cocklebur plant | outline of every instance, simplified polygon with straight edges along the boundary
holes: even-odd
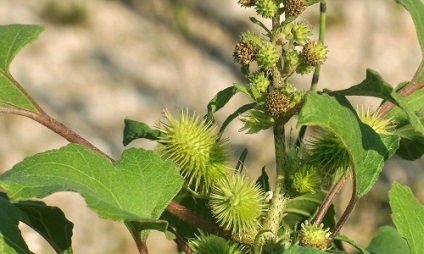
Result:
[[[123,142],[125,146],[139,137],[157,141],[157,148],[152,151],[136,148],[126,149],[118,160],[113,159],[83,138],[48,115],[9,72],[9,65],[19,50],[38,37],[43,28],[33,25],[9,25],[0,27],[0,112],[25,116],[42,124],[68,140],[72,144],[28,157],[0,176],[0,186],[6,192],[0,196],[1,208],[0,239],[3,253],[31,253],[18,228],[19,221],[29,225],[48,241],[57,253],[72,253],[71,238],[73,225],[59,208],[35,200],[60,191],[73,191],[79,193],[100,217],[124,223],[132,235],[140,253],[147,253],[146,240],[149,230],[158,230],[177,243],[181,251],[189,253],[344,253],[342,242],[353,245],[361,253],[421,253],[424,242],[423,227],[424,210],[407,187],[393,182],[389,195],[393,221],[397,229],[382,227],[365,250],[348,237],[339,234],[359,198],[365,195],[376,181],[386,161],[395,154],[407,160],[415,160],[424,154],[424,131],[422,110],[424,105],[424,59],[410,80],[392,89],[376,71],[367,70],[365,81],[340,91],[318,90],[319,68],[327,59],[328,49],[324,42],[326,0],[239,0],[240,7],[254,8],[261,19],[271,19],[269,28],[257,18],[249,19],[263,31],[243,33],[234,49],[233,58],[246,78],[245,84],[237,83],[217,93],[207,106],[208,112],[204,117],[183,108],[174,116],[167,109],[154,127],[126,118]],[[243,124],[241,131],[252,134],[269,129],[273,130],[276,167],[276,178],[270,180],[264,168],[259,179],[249,179],[244,161],[249,154],[244,149],[236,165],[231,165],[230,139],[223,136],[226,127],[238,117]],[[424,52],[424,4],[418,0],[398,0],[410,13],[414,22],[422,52]],[[213,116],[237,93],[245,94],[252,102],[241,106],[218,127]],[[353,188],[352,195],[344,212],[336,216],[333,200],[348,178],[352,178]],[[361,109],[356,111],[345,96],[376,96],[384,100],[375,111]],[[320,2],[320,27],[318,39],[313,36],[311,24],[299,18],[305,10]],[[294,75],[305,75],[314,72],[310,89],[304,92],[290,79]],[[287,122],[295,116],[298,129],[286,133]]]

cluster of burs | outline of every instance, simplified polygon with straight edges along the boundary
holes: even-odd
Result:
[[[255,8],[258,15],[266,19],[270,19],[273,27],[269,29],[257,19],[251,18],[252,22],[264,29],[262,34],[252,32],[242,33],[240,41],[236,44],[233,56],[235,62],[241,65],[243,73],[250,82],[246,85],[236,84],[236,87],[258,103],[256,107],[243,116],[244,128],[249,133],[256,133],[261,130],[267,129],[274,125],[276,119],[283,116],[301,102],[304,94],[288,81],[289,77],[296,73],[302,75],[309,74],[326,60],[327,49],[324,44],[316,40],[311,39],[312,31],[311,25],[305,21],[297,21],[299,15],[303,13],[307,7],[317,2],[316,0],[239,0],[240,5],[247,8]]]

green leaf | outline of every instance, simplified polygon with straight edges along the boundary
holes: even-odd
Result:
[[[264,166],[261,171],[261,174],[259,178],[257,179],[256,184],[265,192],[267,192],[271,190],[269,180],[269,178],[267,174]]]
[[[394,135],[389,136],[383,135],[379,135],[370,127],[362,123],[359,119],[354,109],[346,98],[339,96],[331,97],[326,94],[319,95],[314,93],[308,92],[307,99],[298,117],[298,125],[315,126],[319,126],[330,130],[338,136],[349,153],[351,158],[354,170],[356,185],[356,195],[361,196],[367,192],[375,182],[384,165],[384,161],[394,154],[398,146],[398,137]]]
[[[421,122],[419,118],[415,113],[408,105],[408,100],[398,95],[394,89],[387,83],[383,79],[378,73],[370,69],[367,69],[366,78],[364,81],[359,84],[344,90],[331,92],[330,94],[335,95],[335,94],[339,95],[372,96],[377,97],[391,102],[400,107],[407,115],[409,120],[415,131],[424,137],[424,126]]]
[[[114,165],[106,158],[80,145],[70,144],[57,150],[52,150],[29,157],[0,176],[0,186],[7,191],[10,198],[17,200],[22,199],[41,198],[55,192],[64,191],[75,191],[82,195],[90,208],[103,218],[123,222],[140,222],[145,229],[151,229],[166,230],[167,222],[157,220],[168,204],[180,189],[183,182],[178,170],[171,162],[166,162],[152,152],[141,149],[132,148],[124,151],[121,157]]]
[[[392,212],[392,219],[402,237],[407,241],[409,248],[411,254],[419,254],[424,253],[424,208],[414,196],[410,188],[406,186],[403,186],[398,183],[394,182],[391,186],[389,193],[389,201]]]
[[[223,123],[219,131],[219,133],[221,133],[222,134],[227,126],[235,119],[242,114],[249,110],[254,108],[257,104],[255,101],[254,103],[246,104],[242,106],[233,113],[229,115]]]
[[[133,120],[129,119],[125,119],[124,122],[125,126],[124,129],[123,138],[123,142],[124,146],[126,146],[134,140],[136,139],[143,138],[151,140],[158,140],[162,133],[161,131],[150,128],[147,124]]]
[[[419,44],[421,49],[421,53],[423,57],[420,64],[421,67],[424,65],[424,14],[423,16],[424,10],[424,5],[422,1],[420,0],[394,0],[406,8],[407,10],[410,14],[413,20],[415,27]],[[417,81],[423,81],[424,79],[424,68],[420,68],[419,69],[419,73],[417,73]]]
[[[421,158],[424,153],[424,143],[412,141],[407,139],[401,139],[400,142],[399,148],[396,152],[397,155],[403,159],[412,161]]]
[[[238,92],[238,89],[234,86],[230,86],[221,91],[217,93],[213,99],[209,102],[207,106],[208,112],[205,116],[206,117],[204,118],[208,120],[208,122],[215,123],[213,114],[219,110],[226,105],[229,100]]]
[[[387,226],[381,226],[378,230],[372,239],[367,249],[369,252],[374,253],[394,254],[405,253],[409,253],[409,249],[407,244],[405,240],[401,236],[393,227]]]
[[[28,110],[34,112],[39,112],[28,98],[19,85],[9,73],[9,65],[18,52],[24,47],[36,39],[43,30],[42,27],[34,25],[7,25],[3,26],[0,26],[0,96],[0,108],[8,108],[13,107]]]
[[[370,254],[367,250],[358,245],[355,241],[351,239],[346,236],[338,234],[335,238],[337,240],[339,240],[348,243],[357,249],[363,254]],[[382,252],[380,253],[385,253],[383,252]]]
[[[320,206],[326,195],[326,193],[320,190],[319,192],[307,194],[292,199],[291,198],[287,204],[285,211],[287,214],[283,220],[284,224],[291,228],[300,222],[311,219],[317,210]],[[324,218],[322,223],[323,223],[325,228],[333,228],[335,225],[335,210],[332,204]]]
[[[59,208],[47,206],[43,202],[33,201],[23,201],[15,204],[21,211],[25,215],[22,221],[37,232],[47,240],[57,253],[73,253],[71,245],[71,239],[72,235],[73,223],[67,220],[63,212]]]
[[[319,249],[312,247],[305,247],[297,245],[295,245],[288,248],[288,249],[283,252],[283,254],[324,254],[327,252],[321,251]]]
[[[19,222],[21,218],[21,214],[18,208],[16,208],[14,204],[10,203],[6,196],[2,192],[0,195],[0,249],[0,253],[6,253],[10,254],[17,253],[31,253],[29,249],[21,235],[21,232],[18,227]]]

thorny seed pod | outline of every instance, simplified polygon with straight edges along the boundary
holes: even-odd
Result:
[[[240,236],[253,230],[260,226],[259,221],[265,208],[266,204],[262,190],[245,176],[238,174],[234,174],[220,180],[213,188],[211,193],[209,206],[211,207],[211,212],[219,224],[223,229],[231,231],[234,236]]]
[[[165,134],[159,138],[161,144],[158,148],[159,154],[166,159],[172,160],[180,169],[180,173],[185,179],[189,187],[194,187],[194,190],[206,195],[214,183],[223,178],[233,170],[227,165],[228,159],[227,152],[228,144],[224,141],[220,140],[206,120],[201,121],[197,114],[189,115],[187,110],[180,112],[178,119],[173,118],[168,111],[164,111],[164,115],[169,123],[159,122],[157,127]]]
[[[318,226],[309,223],[309,221],[305,221],[305,222],[301,224],[301,229],[299,235],[299,237],[300,245],[307,246],[315,247],[321,250],[323,250],[327,249],[327,239],[328,239],[330,235],[329,228],[323,229],[323,223]]]

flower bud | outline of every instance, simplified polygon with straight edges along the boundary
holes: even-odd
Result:
[[[253,94],[254,92],[255,94],[254,99],[257,100],[263,97],[264,94],[266,94],[268,86],[270,85],[270,81],[264,72],[259,71],[259,72],[252,73],[249,77],[250,83],[250,88]]]
[[[302,56],[306,63],[314,67],[323,64],[326,59],[327,55],[327,50],[326,46],[322,43],[318,41],[310,41],[304,45],[302,52]]]
[[[266,43],[260,47],[259,48],[256,55],[256,60],[258,64],[258,66],[264,70],[267,70],[274,66],[275,66],[279,59],[278,53],[277,49],[273,45],[269,43]]]
[[[256,6],[256,10],[257,14],[265,18],[271,18],[275,16],[277,14],[278,10],[278,6],[275,0],[257,0]]]
[[[327,249],[327,241],[330,236],[331,233],[330,233],[328,228],[324,229],[323,228],[324,225],[322,224],[319,226],[314,225],[309,223],[309,221],[305,221],[305,222],[301,224],[301,229],[299,235],[299,239],[300,245],[305,246],[309,246],[317,248],[321,250],[323,250]]]
[[[284,66],[283,73],[287,75],[289,75],[293,73],[296,69],[300,62],[300,59],[299,54],[293,47],[289,47],[288,49],[284,51],[283,56]]]
[[[312,28],[310,24],[309,26],[309,23],[305,21],[299,21],[301,22],[297,22],[293,23],[292,29],[291,31],[293,35],[293,39],[297,42],[298,45],[304,45],[306,42],[308,38],[308,37],[312,35]]]

